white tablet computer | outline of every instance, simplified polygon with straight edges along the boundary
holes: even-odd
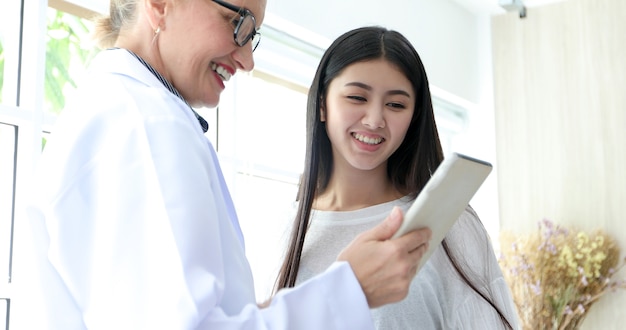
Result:
[[[421,259],[418,269],[425,263],[444,238],[447,233],[465,209],[476,192],[492,170],[492,165],[487,162],[457,153],[452,153],[443,160],[405,214],[403,223],[398,231],[394,234],[393,238],[398,237],[412,230],[427,227],[432,230],[432,236],[428,250]]]

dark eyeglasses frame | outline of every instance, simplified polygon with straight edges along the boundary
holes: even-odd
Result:
[[[248,42],[252,40],[256,37],[260,39],[261,33],[257,31],[256,26],[256,19],[253,13],[249,9],[237,6],[224,1],[218,0],[211,0],[214,2],[236,13],[240,16],[236,26],[235,27],[233,37],[236,44],[240,47],[245,46]],[[238,41],[238,34],[245,17],[250,17],[252,20],[255,27],[250,34],[246,36],[244,40],[241,42]],[[258,46],[259,42],[255,42],[257,43],[252,45],[253,53]]]

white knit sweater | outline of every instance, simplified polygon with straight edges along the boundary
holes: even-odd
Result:
[[[450,262],[440,244],[437,249],[412,282],[408,297],[403,301],[371,310],[377,329],[505,329],[499,316],[489,304],[464,283]],[[323,271],[334,261],[341,250],[357,235],[381,222],[390,212],[394,205],[398,205],[406,212],[412,201],[407,197],[354,211],[339,212],[313,210],[310,227],[306,237],[298,278],[299,283]],[[477,278],[481,286],[486,289],[514,327],[518,328],[517,317],[511,295],[503,277],[487,233],[479,220],[470,212],[466,210],[447,235],[448,243],[453,250],[462,251],[463,261],[470,270],[471,278]]]

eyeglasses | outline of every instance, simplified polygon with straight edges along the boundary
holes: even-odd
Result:
[[[261,34],[256,30],[256,20],[252,12],[245,8],[236,6],[220,0],[211,0],[214,2],[230,10],[235,12],[239,15],[238,19],[234,20],[235,25],[234,34],[234,41],[238,46],[242,47],[252,40],[252,52],[257,48],[261,38]]]

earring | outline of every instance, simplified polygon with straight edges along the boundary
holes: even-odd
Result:
[[[155,37],[156,36],[160,33],[161,29],[160,31],[160,26],[156,26],[158,27],[154,30]]]

